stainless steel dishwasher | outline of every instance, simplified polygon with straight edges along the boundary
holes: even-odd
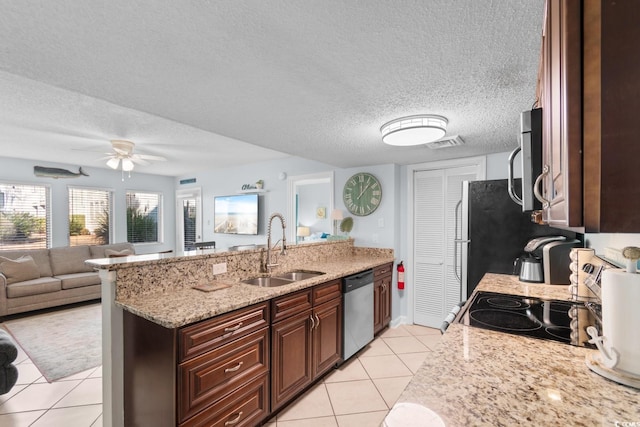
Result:
[[[359,350],[373,340],[374,332],[373,306],[374,304],[374,289],[373,270],[368,270],[357,274],[343,278],[344,307],[343,326],[343,360],[347,360]]]

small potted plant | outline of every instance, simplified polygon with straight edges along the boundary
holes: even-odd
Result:
[[[263,180],[258,180],[255,184],[256,188],[259,189],[263,189]]]
[[[353,218],[351,217],[346,217],[341,221],[340,226],[340,231],[344,233],[348,236],[351,231],[353,227]]]

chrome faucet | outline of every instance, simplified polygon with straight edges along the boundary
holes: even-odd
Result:
[[[263,271],[269,273],[270,273],[272,267],[274,267],[278,265],[276,256],[275,262],[272,262],[271,255],[271,250],[275,248],[280,241],[282,241],[282,248],[280,252],[282,256],[286,255],[286,238],[285,231],[286,225],[285,220],[282,214],[278,213],[274,213],[269,217],[268,230],[267,251],[266,260],[263,266]],[[271,243],[271,228],[273,219],[277,217],[280,219],[282,227],[282,238],[275,243],[272,248]]]

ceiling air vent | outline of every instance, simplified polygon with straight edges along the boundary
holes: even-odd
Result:
[[[462,145],[465,143],[459,135],[456,135],[451,137],[445,138],[432,142],[426,143],[425,146],[431,149],[437,149],[456,146]]]

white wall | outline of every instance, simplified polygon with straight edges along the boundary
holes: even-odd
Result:
[[[49,185],[51,193],[52,240],[52,247],[68,246],[68,186],[100,188],[114,191],[114,242],[126,242],[126,191],[131,190],[138,191],[161,192],[163,196],[162,217],[163,222],[162,227],[163,242],[159,244],[136,244],[136,253],[149,253],[172,249],[175,245],[175,194],[173,178],[138,173],[133,171],[129,179],[126,174],[123,182],[121,172],[99,168],[83,167],[83,171],[90,175],[73,178],[61,178],[57,179],[40,177],[35,176],[33,170],[34,165],[66,169],[75,172],[79,171],[77,165],[60,164],[38,161],[0,157],[0,181],[26,184]]]

